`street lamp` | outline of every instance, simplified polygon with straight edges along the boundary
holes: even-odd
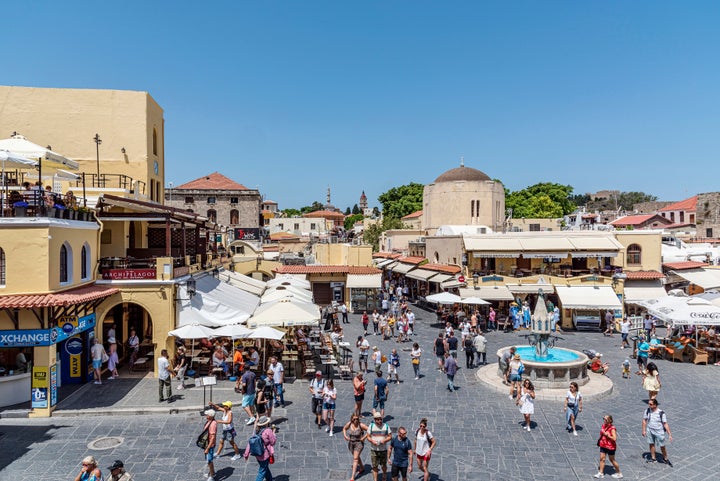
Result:
[[[97,178],[98,182],[97,186],[100,187],[100,171],[99,150],[99,145],[103,142],[100,138],[98,133],[97,132],[93,138],[93,139],[96,144],[96,156]]]
[[[171,180],[170,182],[168,182],[169,198],[169,202],[171,205],[172,201],[172,190],[174,186],[174,184]]]

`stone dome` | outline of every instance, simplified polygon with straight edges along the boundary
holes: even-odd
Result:
[[[451,169],[445,172],[435,179],[435,183],[462,181],[487,181],[492,179],[488,175],[481,171],[470,167],[461,166],[456,168]]]

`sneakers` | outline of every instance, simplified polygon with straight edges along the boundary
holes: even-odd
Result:
[[[232,459],[230,460],[235,461],[241,459],[242,456],[240,454],[236,454],[230,458]]]
[[[251,425],[255,422],[256,418],[254,416],[246,420],[246,425]]]
[[[110,376],[109,378],[108,376],[108,380],[113,380],[116,378],[114,376]]]
[[[611,477],[617,479],[621,479],[625,477],[621,474],[623,473],[615,473],[611,475]]]
[[[215,481],[214,478],[215,477],[209,476],[208,476],[206,481]]]
[[[578,436],[577,431],[573,430],[572,432],[574,436]]]
[[[330,428],[328,425],[325,430],[326,433],[330,432]]]
[[[333,437],[334,433],[333,431],[330,431],[329,434],[330,437]]]
[[[673,467],[673,465],[670,461],[669,459],[665,459],[665,462],[668,466]]]
[[[525,429],[529,432],[531,432],[531,428],[530,426],[526,426]]]
[[[597,478],[603,478],[606,476],[603,473],[599,472],[597,473],[592,477]]]
[[[100,381],[94,381],[94,384],[96,385],[100,385],[103,383]]]
[[[646,461],[646,463],[655,463],[658,461],[654,458],[647,458]]]
[[[514,399],[512,395],[510,395],[507,397],[511,400],[513,400]]]
[[[183,385],[178,385],[177,388],[177,390],[181,390],[185,389]]]
[[[413,379],[418,380],[419,380],[419,377],[416,377]]]

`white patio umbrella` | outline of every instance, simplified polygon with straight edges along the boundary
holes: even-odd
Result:
[[[260,300],[261,304],[282,299],[287,298],[296,298],[296,299],[304,302],[311,303],[312,301],[312,295],[308,293],[309,294],[302,294],[298,292],[294,292],[289,290],[271,290],[264,293]]]
[[[476,297],[468,297],[466,298],[462,298],[460,302],[460,303],[464,304],[477,305],[487,305],[491,304],[491,303],[480,298]]]
[[[218,328],[212,330],[215,337],[230,337],[234,339],[241,338],[245,338],[252,331],[246,327],[242,325],[238,324],[233,324],[231,325],[225,325]]]
[[[674,326],[679,325],[720,325],[720,307],[714,305],[709,301],[705,299],[693,297],[678,297],[668,296],[667,300],[663,300],[652,304],[648,304],[647,311],[652,315],[666,322],[670,323]]]
[[[426,301],[435,303],[440,304],[453,304],[461,302],[461,297],[457,295],[447,292],[438,293],[426,296]]]
[[[5,180],[5,173],[6,167],[16,169],[33,169],[37,167],[37,162],[14,152],[6,150],[0,150],[0,162],[2,162],[2,173],[3,189],[5,192],[4,198],[7,199],[7,184]],[[4,209],[0,207],[0,215],[4,216]]]
[[[266,282],[268,287],[271,287],[279,285],[289,285],[299,287],[306,289],[310,289],[311,285],[309,281],[290,275],[281,275]]]
[[[213,330],[205,326],[197,324],[189,324],[168,332],[168,334],[181,339],[192,339],[191,352],[191,360],[190,367],[192,370],[192,359],[194,356],[194,339],[210,338],[214,337]]]
[[[319,321],[321,317],[319,308],[315,304],[304,302],[298,299],[292,298],[287,298],[279,300],[268,302],[259,306],[253,315],[248,321],[248,326],[252,328],[264,325],[269,326],[289,326],[313,324]]]
[[[285,332],[273,328],[269,326],[261,326],[254,329],[250,329],[248,334],[247,334],[246,338],[251,339],[263,339],[280,340],[285,336]]]

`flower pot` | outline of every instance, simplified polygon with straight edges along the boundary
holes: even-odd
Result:
[[[14,216],[17,217],[27,217],[27,207],[14,207]]]

